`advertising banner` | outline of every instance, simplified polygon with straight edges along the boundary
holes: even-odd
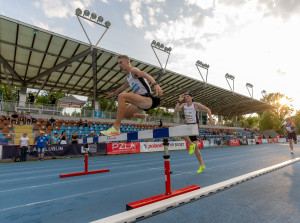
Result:
[[[203,140],[203,148],[209,148],[210,146],[210,144],[208,140]]]
[[[164,151],[164,147],[162,142],[141,142],[140,145],[140,151],[143,152],[155,152]],[[185,150],[187,147],[187,142],[185,141],[170,141],[169,144],[169,148],[167,148],[171,151],[172,150]]]
[[[255,139],[255,143],[258,144],[262,144],[262,139]]]
[[[273,141],[274,143],[278,143],[279,142],[278,138],[274,138]]]
[[[240,145],[240,141],[236,139],[234,140],[229,140],[230,147],[231,146],[239,146]]]
[[[268,141],[268,143],[273,143],[273,139],[267,139]]]
[[[198,140],[197,145],[197,146],[199,149],[204,148],[203,141]]]
[[[136,142],[128,142],[124,143],[108,143],[107,146],[107,154],[118,154],[135,153],[139,153],[140,151],[140,143]]]
[[[254,145],[255,144],[255,140],[253,139],[248,139],[247,142],[248,140],[248,145]]]
[[[267,144],[268,142],[268,140],[266,139],[260,139],[262,140],[262,144]]]
[[[279,138],[279,143],[285,143],[286,142],[286,138]]]
[[[84,151],[84,144],[68,144],[64,145],[57,144],[53,145],[48,145],[45,151],[45,157],[57,157],[61,156],[78,155],[82,154],[82,151]],[[19,156],[20,155],[20,151],[19,146],[3,146],[3,151],[2,158],[5,159],[12,159]],[[106,153],[106,144],[102,143],[103,144],[91,144],[89,145],[90,149],[90,153],[100,155],[105,155]],[[37,157],[37,151],[36,147],[31,147],[28,149],[28,153],[27,157],[31,158],[36,157]]]

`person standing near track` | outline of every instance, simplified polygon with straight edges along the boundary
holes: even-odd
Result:
[[[25,133],[27,132],[23,133],[23,137],[21,137],[19,141],[21,142],[19,142],[21,153],[21,161],[26,161],[27,155],[29,144],[29,137],[27,137],[27,133]]]
[[[183,109],[184,109],[184,113],[186,122],[188,125],[191,124],[199,124],[198,113],[200,109],[207,111],[207,113],[210,119],[210,125],[214,125],[210,109],[207,107],[197,102],[194,102],[193,98],[193,94],[188,92],[188,93],[180,95],[178,103],[176,105],[174,112],[177,112]],[[193,154],[195,151],[195,154],[199,162],[200,166],[197,172],[198,173],[200,173],[206,168],[203,162],[200,150],[197,147],[197,136],[185,136],[184,139],[188,142],[189,146],[189,154]],[[182,102],[185,100],[185,103]]]
[[[35,142],[33,143],[36,143],[37,151],[39,160],[44,160],[44,155],[47,144],[48,142],[49,144],[49,140],[47,136],[45,136],[43,131],[41,131],[39,137],[38,135],[35,139]]]
[[[291,154],[294,154],[293,148],[293,144],[292,142],[294,139],[294,143],[297,144],[297,138],[295,124],[293,123],[292,122],[291,118],[287,118],[286,121],[286,127],[285,125],[288,134],[287,136],[290,144]]]
[[[108,95],[110,98],[119,93],[118,97],[118,102],[117,115],[114,126],[105,131],[101,131],[102,135],[110,136],[119,135],[121,122],[123,118],[136,118],[145,119],[149,115],[141,114],[137,114],[143,110],[147,111],[158,106],[160,103],[160,98],[157,96],[161,96],[163,92],[161,88],[151,76],[135,67],[131,66],[129,57],[125,55],[118,55],[118,64],[121,70],[126,72],[127,76],[124,84],[119,88]],[[120,93],[128,88],[130,86],[134,93]],[[156,96],[152,95],[149,83],[149,82],[153,85]],[[129,106],[126,106],[126,102],[130,104]]]

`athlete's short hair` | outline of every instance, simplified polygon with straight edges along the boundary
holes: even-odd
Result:
[[[118,59],[124,59],[128,61],[130,61],[130,58],[126,55],[120,55],[119,54]]]

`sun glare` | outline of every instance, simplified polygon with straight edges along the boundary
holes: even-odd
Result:
[[[282,97],[279,101],[279,102],[281,105],[285,105],[289,103],[289,101],[284,97]]]

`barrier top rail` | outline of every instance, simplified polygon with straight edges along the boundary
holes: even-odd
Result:
[[[198,129],[198,125],[182,125],[180,126],[157,129],[141,131],[129,133],[125,133],[115,136],[102,136],[98,137],[98,141],[99,143],[104,142],[108,142],[127,141],[136,140],[151,139],[164,138],[175,137],[179,137],[197,135],[199,134]]]

